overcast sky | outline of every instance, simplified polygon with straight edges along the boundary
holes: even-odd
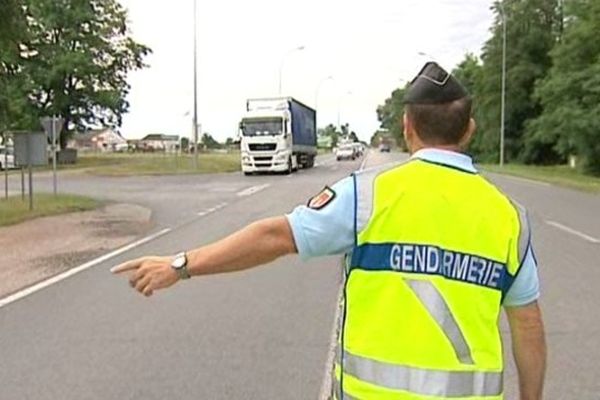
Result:
[[[482,45],[488,37],[493,16],[490,10],[492,0],[374,0],[353,2],[346,0],[219,0],[198,2],[198,113],[203,132],[208,132],[221,141],[234,136],[245,106],[245,98],[278,96],[279,72],[283,59],[283,93],[314,107],[319,83],[330,75],[335,79],[324,81],[319,92],[317,109],[319,126],[337,122],[339,110],[342,122],[348,122],[361,138],[368,139],[379,126],[375,111],[395,87],[403,85],[402,79],[410,80],[428,59],[417,53],[428,53],[449,70],[460,61],[467,50],[479,54]],[[153,53],[147,60],[149,68],[131,74],[130,113],[125,116],[122,132],[126,138],[138,138],[150,133],[190,135],[192,129],[191,112],[193,105],[193,0],[119,0],[128,9],[133,37],[152,48]],[[300,46],[306,46],[303,51],[289,51]]]

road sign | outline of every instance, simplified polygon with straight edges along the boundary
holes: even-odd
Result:
[[[57,177],[56,173],[57,165],[57,141],[60,136],[61,131],[64,124],[64,119],[53,116],[51,117],[43,117],[40,121],[47,135],[51,142],[52,157],[53,163],[53,192],[55,196],[57,193]]]
[[[52,142],[54,138],[59,138],[64,124],[64,119],[60,118],[52,117],[44,117],[40,119],[40,121],[42,126],[48,137]]]
[[[30,165],[34,166],[42,166],[48,164],[47,147],[46,135],[42,132],[19,132],[14,134],[14,145],[15,165],[23,167]]]
[[[29,184],[29,209],[33,211],[33,174],[32,167],[35,166],[45,165],[48,163],[47,152],[47,141],[46,134],[42,132],[19,132],[14,134],[14,142],[15,164],[22,167],[27,166],[28,170]]]

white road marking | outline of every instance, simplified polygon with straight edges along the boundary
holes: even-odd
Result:
[[[548,225],[549,225],[553,226],[566,232],[577,236],[589,242],[596,244],[600,244],[600,239],[598,239],[586,234],[569,227],[554,221],[549,220],[545,221]]]
[[[147,243],[170,232],[172,228],[165,228],[165,229],[143,238],[104,255],[50,278],[36,284],[6,297],[1,299],[0,300],[0,308],[26,297],[43,289],[68,278],[103,262],[117,256],[143,244]]]
[[[325,367],[325,372],[318,400],[329,400],[332,392],[333,383],[332,376],[335,359],[335,350],[337,345],[338,331],[340,324],[340,320],[342,307],[343,285],[341,285],[337,298],[336,309],[333,326],[331,334],[329,349]]]
[[[227,206],[229,204],[225,202],[224,202],[215,206],[204,210],[197,213],[197,216],[202,217],[215,212]]]
[[[370,154],[370,150],[368,150],[365,155],[363,160],[359,168],[359,170],[363,170],[365,167],[367,161]]]
[[[271,185],[269,184],[264,184],[262,185],[254,186],[241,191],[237,193],[237,196],[243,197],[252,195],[256,193],[265,189]]]

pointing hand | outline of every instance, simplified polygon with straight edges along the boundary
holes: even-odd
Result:
[[[177,272],[171,267],[172,257],[161,257],[153,256],[151,257],[144,257],[126,262],[112,268],[110,271],[115,274],[119,274],[129,272],[129,282],[132,288],[134,288],[139,292],[147,297],[151,296],[155,290],[167,288],[176,283],[179,279]]]

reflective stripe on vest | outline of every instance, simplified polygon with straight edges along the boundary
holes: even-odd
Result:
[[[453,346],[458,359],[464,364],[473,365],[474,363],[469,346],[467,344],[463,334],[448,307],[443,297],[431,282],[418,280],[407,280],[407,283],[421,301],[430,314],[442,329]]]
[[[503,377],[502,372],[460,371],[447,371],[423,369],[391,364],[354,355],[346,351],[343,356],[344,372],[366,382],[392,390],[400,390],[424,396],[463,397],[486,396],[497,396],[502,393]],[[351,399],[352,397],[342,392],[339,383],[336,378],[334,385],[336,395],[341,400]]]

